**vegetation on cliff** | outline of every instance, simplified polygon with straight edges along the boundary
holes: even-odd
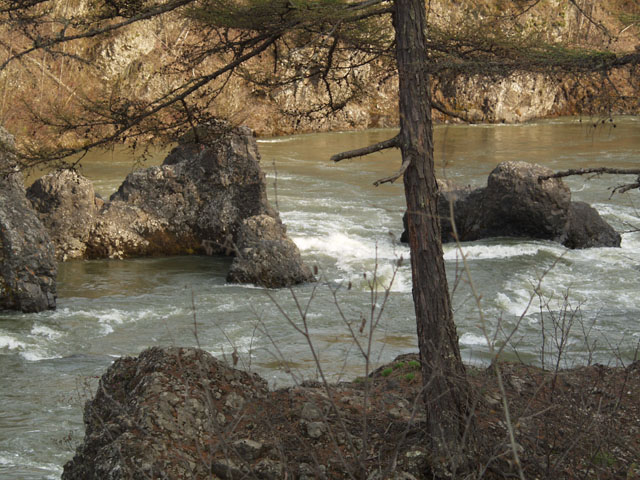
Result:
[[[596,75],[578,75],[583,49],[629,52],[640,45],[638,21],[640,10],[637,1],[547,0],[539,2],[510,2],[494,0],[467,0],[459,2],[436,0],[429,2],[428,20],[432,52],[443,60],[433,84],[436,107],[443,107],[448,114],[436,110],[436,119],[486,121],[524,121],[537,117],[583,113],[601,115],[638,112],[639,85],[634,70],[622,68]],[[102,125],[86,121],[88,131],[71,129],[69,116],[85,111],[124,108],[113,103],[121,96],[134,104],[156,99],[187,80],[197,78],[204,69],[224,63],[224,57],[215,58],[215,33],[202,28],[197,22],[180,14],[180,6],[191,2],[166,2],[164,15],[139,14],[144,2],[101,2],[81,0],[58,0],[51,2],[7,2],[3,12],[6,20],[0,29],[0,46],[5,64],[0,74],[0,122],[17,135],[46,139],[48,134],[37,125],[54,115],[63,117],[57,124],[64,144],[90,135]],[[389,44],[391,27],[387,19],[379,25],[378,51],[357,54],[347,45],[337,45],[333,53],[335,72],[324,70],[320,61],[303,71],[296,71],[291,61],[281,62],[276,72],[269,54],[254,60],[251,70],[244,68],[225,76],[220,85],[210,87],[190,100],[211,115],[229,117],[234,123],[249,125],[256,133],[270,135],[296,132],[398,126],[397,77]],[[519,62],[524,48],[561,40],[566,47],[552,52],[566,64],[576,63],[573,74],[548,72],[541,64],[538,72],[517,72],[505,77],[502,70],[493,73],[483,62],[466,63],[464,79],[458,75],[464,62],[478,46],[499,55],[507,54]],[[81,26],[88,16],[92,26],[119,12],[125,21],[110,21],[111,28],[100,36],[85,36]],[[337,81],[341,87],[331,86],[340,109],[327,109],[326,80]],[[43,46],[61,32],[81,38],[58,45]],[[462,35],[470,40],[460,43],[454,55],[440,51]],[[545,62],[549,52],[534,48],[528,60]],[[19,16],[19,7],[33,4],[37,10],[26,19]],[[295,52],[301,59],[323,54],[311,48]],[[23,48],[34,50],[17,61],[6,61]],[[273,80],[289,68],[290,79],[286,82]],[[285,59],[287,51],[274,49],[272,53]],[[103,98],[104,105],[91,105],[94,98]],[[342,39],[352,32],[341,31]],[[475,68],[477,75],[467,76]]]

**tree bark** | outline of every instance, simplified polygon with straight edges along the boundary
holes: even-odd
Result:
[[[437,209],[438,188],[435,176],[429,76],[426,65],[427,51],[424,32],[426,25],[424,0],[396,0],[394,18],[397,64],[399,77],[400,145],[403,163],[409,160],[410,164],[403,176],[408,216],[408,231],[411,256],[413,297],[415,308],[426,408],[428,434],[431,442],[432,464],[455,470],[464,467],[465,448],[462,439],[471,437],[468,422],[469,388],[459,350],[445,270]]]

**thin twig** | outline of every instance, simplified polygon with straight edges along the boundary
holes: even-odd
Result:
[[[375,181],[373,185],[377,187],[381,184],[386,183],[392,183],[402,176],[409,166],[411,162],[409,160],[405,160],[402,164],[400,169],[392,175]]]

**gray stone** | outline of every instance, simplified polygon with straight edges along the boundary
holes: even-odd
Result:
[[[246,461],[252,461],[258,458],[264,450],[264,445],[260,442],[255,441],[250,439],[243,439],[236,441],[232,444],[235,451],[240,457]]]
[[[27,190],[27,195],[42,222],[47,229],[55,246],[56,258],[61,261],[85,256],[86,246],[99,209],[103,202],[95,193],[93,183],[73,170],[66,169],[52,172],[35,181]]]
[[[599,214],[594,208],[583,202],[572,202],[569,212],[569,219],[563,244],[569,248],[575,249],[606,246],[613,247],[619,247],[621,243],[621,237]]]
[[[315,421],[313,422],[306,422],[305,427],[306,425],[306,431],[308,436],[313,439],[317,439],[321,437],[325,433],[326,429],[326,425],[322,422]]]
[[[452,224],[452,210],[458,241],[469,241],[501,236],[543,239],[560,242],[569,248],[614,247],[620,246],[620,236],[600,216],[594,209],[580,202],[571,202],[570,189],[559,179],[538,180],[540,176],[551,174],[552,171],[542,166],[523,162],[505,162],[498,165],[490,174],[487,187],[475,189],[462,188],[439,182],[438,212],[440,216],[443,242],[456,241]],[[400,241],[408,241],[406,213],[403,220],[405,229]]]
[[[306,402],[303,406],[300,415],[301,418],[305,420],[312,421],[319,420],[323,418],[323,416],[321,408],[317,406],[314,402]]]
[[[303,462],[298,465],[298,476],[299,480],[312,480],[322,479],[326,478],[326,465],[313,465]]]
[[[303,263],[298,248],[292,240],[287,237],[285,228],[279,219],[264,214],[251,217],[244,220],[239,232],[236,248],[236,255],[230,269],[227,280],[235,283],[252,283],[269,288],[277,288],[315,280],[313,274]]]
[[[538,180],[539,176],[554,173],[549,169],[538,165],[521,162],[502,162],[489,175],[487,187],[482,197],[481,210],[482,236],[519,236],[546,239],[556,239],[562,236],[568,220],[568,212],[571,200],[570,189],[559,179]]]
[[[27,198],[23,182],[22,174],[18,171],[13,153],[14,141],[10,134],[0,127],[0,309],[20,310],[24,312],[38,312],[49,309],[54,309],[56,305],[56,281],[57,271],[54,248],[49,236]]]
[[[212,472],[218,477],[224,480],[236,480],[244,478],[247,476],[246,472],[232,461],[227,459],[221,459],[213,462],[212,465]]]
[[[284,478],[285,469],[283,463],[266,458],[260,460],[253,466],[253,470],[258,478],[266,480],[280,480]]]
[[[225,406],[233,410],[240,410],[243,406],[245,401],[243,397],[232,391],[226,398],[225,402]]]

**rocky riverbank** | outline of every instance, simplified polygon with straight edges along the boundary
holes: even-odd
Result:
[[[430,466],[437,462],[425,447],[423,404],[418,356],[408,354],[356,381],[330,385],[312,381],[271,392],[262,378],[233,368],[200,350],[188,348],[152,348],[134,358],[119,358],[102,377],[95,397],[87,402],[84,415],[86,435],[73,460],[65,465],[63,480],[111,480],[128,478],[311,479],[434,479]],[[520,364],[499,364],[512,422],[507,423],[495,369],[468,368],[468,376],[473,388],[479,450],[472,463],[476,478],[504,478],[518,475],[513,449],[517,451],[525,478],[636,478],[639,474],[640,436],[640,362],[615,369],[598,365],[553,373]],[[514,432],[515,444],[509,444],[508,429]]]

